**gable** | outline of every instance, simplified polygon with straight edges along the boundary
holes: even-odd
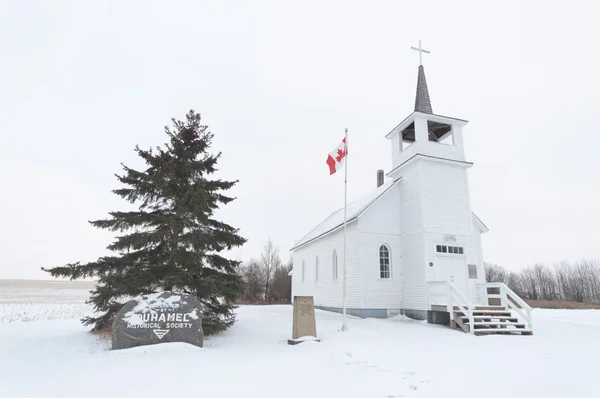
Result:
[[[485,224],[472,212],[474,224],[477,226],[480,232],[481,233],[485,233],[489,231],[489,230]]]
[[[333,213],[314,228],[290,249],[292,251],[331,232],[343,226],[344,222],[344,208],[342,207]],[[393,186],[401,180],[397,180],[390,183],[384,184],[370,193],[347,205],[346,212],[347,223],[354,221],[380,197],[386,193]]]

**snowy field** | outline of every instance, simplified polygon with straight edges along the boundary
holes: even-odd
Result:
[[[206,339],[204,348],[174,343],[116,351],[109,350],[109,341],[89,333],[77,320],[91,311],[85,304],[89,288],[44,284],[40,286],[4,284],[0,280],[0,397],[103,397],[181,397],[190,396],[242,398],[253,397],[346,397],[350,398],[391,397],[600,397],[600,383],[597,378],[600,353],[600,310],[534,310],[534,336],[474,336],[401,317],[383,320],[349,318],[349,332],[338,332],[342,316],[317,310],[317,331],[322,341],[290,346],[285,343],[291,336],[292,306],[243,306],[238,311],[238,322],[224,334]]]

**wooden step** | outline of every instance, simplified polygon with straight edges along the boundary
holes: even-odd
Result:
[[[496,320],[510,322],[518,322],[518,318],[509,316],[473,316],[473,318],[475,322],[480,321],[484,321],[491,322],[492,320]],[[461,316],[457,318],[459,318],[468,323],[470,319],[466,316]]]
[[[521,323],[501,322],[496,322],[492,323],[484,322],[477,322],[473,324],[475,330],[488,329],[512,329],[513,326],[516,329],[524,329],[526,325]]]
[[[531,329],[476,329],[474,332],[475,335],[492,334],[499,334],[508,335],[512,334],[529,335],[533,335],[533,330]]]
[[[500,311],[505,311],[507,310],[505,306],[474,306],[475,310],[486,310],[497,311],[502,310]],[[453,308],[455,311],[459,310],[463,310],[466,308],[464,307],[458,306],[454,306]]]
[[[475,310],[493,310],[491,311],[497,310],[501,311],[505,311],[508,309],[504,306],[475,306]]]
[[[513,314],[509,311],[482,311],[476,310],[472,312],[474,316],[485,316],[489,317],[504,316],[509,317]],[[455,316],[466,316],[465,312],[460,310],[456,311],[453,312],[455,312]]]

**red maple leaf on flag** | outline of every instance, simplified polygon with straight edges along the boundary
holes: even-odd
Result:
[[[329,154],[327,158],[326,163],[329,169],[330,175],[335,173],[341,166],[343,161],[348,154],[348,148],[346,142],[346,138],[344,138],[341,143],[336,146]]]

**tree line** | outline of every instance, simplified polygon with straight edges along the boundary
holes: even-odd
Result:
[[[485,264],[486,281],[491,282],[500,282],[504,283],[517,294],[523,298],[537,300],[564,300],[580,302],[600,302],[600,262],[596,260],[584,260],[573,263],[562,262],[552,267],[542,264],[535,264],[517,272],[507,270],[502,266],[494,264]]]
[[[288,275],[292,268],[292,261],[290,260],[287,264],[283,264],[278,251],[270,238],[267,242],[264,246],[259,258],[252,258],[241,266],[239,270],[243,285],[243,293],[237,302],[244,303],[254,304],[265,303],[291,303],[291,276]]]

